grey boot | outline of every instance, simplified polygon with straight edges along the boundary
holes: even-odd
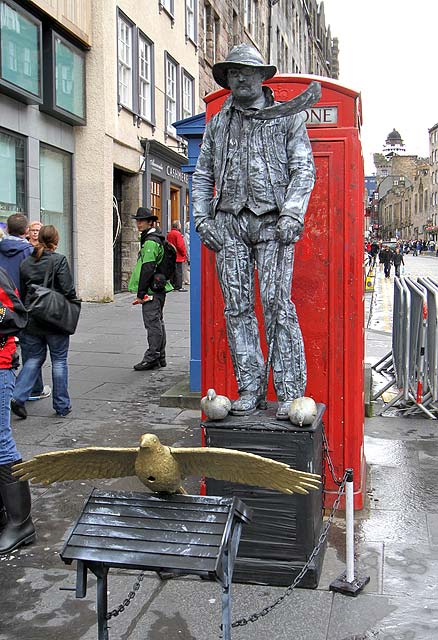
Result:
[[[245,391],[240,394],[238,399],[231,402],[231,407],[230,414],[233,415],[241,415],[239,416],[249,415],[255,412],[262,402],[263,398],[258,391]]]
[[[12,476],[11,471],[12,465],[0,465],[0,494],[6,513],[6,523],[0,534],[0,555],[8,553],[21,546],[29,544],[35,541],[35,529],[31,517],[31,499],[29,485],[27,481],[18,481]]]

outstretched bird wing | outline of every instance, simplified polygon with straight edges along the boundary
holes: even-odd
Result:
[[[84,448],[51,452],[37,455],[33,458],[25,462],[16,464],[13,469],[13,474],[23,480],[29,480],[33,483],[49,484],[58,481],[82,479],[111,478],[130,476],[135,475],[135,462],[139,448],[88,447]]]
[[[283,463],[253,454],[230,449],[216,448],[170,448],[171,452],[179,465],[182,477],[193,475],[204,475],[211,478],[256,486],[279,491],[285,493],[295,493],[307,494],[309,489],[317,489],[321,483],[318,475],[295,470]]]

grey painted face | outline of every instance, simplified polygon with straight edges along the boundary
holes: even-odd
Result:
[[[242,105],[250,104],[262,96],[262,83],[265,75],[259,69],[255,69],[251,67],[242,66],[228,69],[227,74],[228,83],[234,98]]]

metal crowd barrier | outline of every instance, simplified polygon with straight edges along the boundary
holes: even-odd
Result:
[[[431,279],[419,278],[417,283],[410,277],[401,277],[394,280],[394,289],[392,349],[372,368],[377,372],[386,374],[390,378],[373,396],[373,401],[394,385],[399,389],[394,397],[384,405],[379,413],[382,414],[393,406],[407,414],[422,412],[432,419],[438,419],[432,411],[438,412],[438,357],[437,353],[438,337],[437,319],[438,301],[438,284]]]

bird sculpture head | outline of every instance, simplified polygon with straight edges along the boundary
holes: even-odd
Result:
[[[145,434],[140,437],[140,449],[144,449],[154,451],[158,449],[162,446],[160,441],[156,435],[152,434]]]
[[[210,401],[214,400],[214,399],[216,396],[217,395],[214,389],[208,389],[207,394],[207,399]]]

